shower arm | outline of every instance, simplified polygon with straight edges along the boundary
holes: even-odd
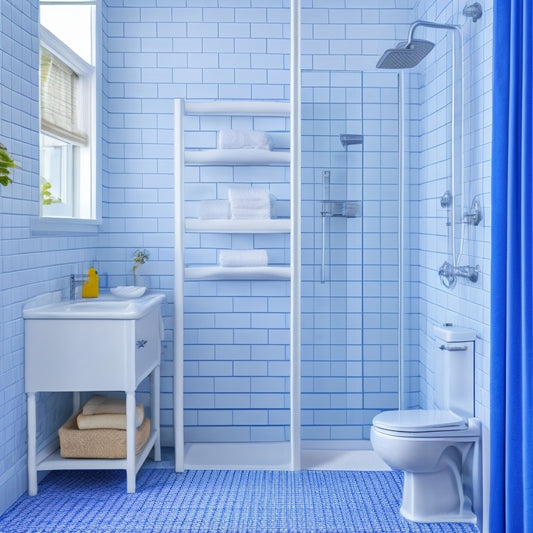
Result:
[[[414,36],[414,32],[417,27],[422,26],[430,28],[439,29],[452,30],[460,32],[460,27],[455,25],[447,24],[442,24],[428,21],[418,20],[411,24],[409,29],[406,47],[407,49],[411,46]]]

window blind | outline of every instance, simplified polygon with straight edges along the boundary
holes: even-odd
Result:
[[[88,133],[80,128],[78,111],[80,103],[80,94],[81,85],[79,77],[72,69],[48,50],[41,48],[41,129],[60,138],[83,144],[88,142]]]

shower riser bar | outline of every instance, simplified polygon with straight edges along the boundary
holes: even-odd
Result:
[[[322,209],[322,239],[321,262],[321,283],[326,283],[326,256],[327,222],[326,218],[327,218],[324,214],[324,206]],[[328,202],[330,198],[330,171],[324,170],[322,174],[322,193],[323,203]]]

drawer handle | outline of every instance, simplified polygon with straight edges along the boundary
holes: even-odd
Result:
[[[468,350],[468,346],[456,346],[444,345],[444,344],[440,346],[440,350],[453,351],[464,351]]]
[[[140,348],[144,348],[148,341],[143,339],[136,341],[136,347],[140,349]]]

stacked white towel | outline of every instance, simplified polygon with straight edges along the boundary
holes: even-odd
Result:
[[[229,202],[226,200],[205,200],[200,202],[199,201],[198,212],[198,218],[206,220],[221,219],[229,219],[230,215],[230,211]]]
[[[219,264],[223,267],[253,267],[268,266],[268,258],[266,250],[258,249],[252,249],[250,250],[221,250],[219,256]]]
[[[253,149],[272,150],[272,142],[270,136],[264,132],[249,130],[231,130],[220,130],[218,138],[218,147],[221,149]]]
[[[247,187],[243,188],[230,188],[228,191],[231,219],[270,219],[273,210],[272,205],[274,202],[268,189]]]

